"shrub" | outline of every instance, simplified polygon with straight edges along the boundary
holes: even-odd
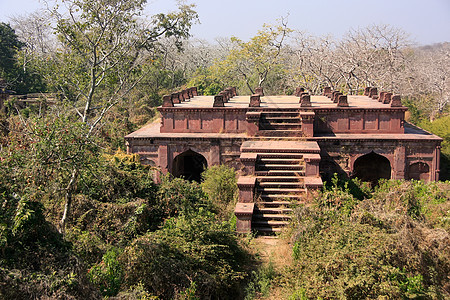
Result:
[[[95,265],[89,270],[88,275],[90,281],[96,285],[104,296],[115,296],[119,291],[122,282],[123,276],[123,271],[121,265],[119,264],[118,257],[122,251],[116,248],[112,248],[104,254],[100,263]]]
[[[202,173],[202,181],[201,185],[202,189],[215,209],[218,211],[221,216],[228,218],[232,217],[235,204],[237,197],[237,190],[238,192],[236,174],[233,168],[223,165],[208,167],[208,169]]]

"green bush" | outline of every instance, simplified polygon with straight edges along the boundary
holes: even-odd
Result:
[[[200,208],[196,214],[184,215],[167,220],[162,229],[145,235],[137,239],[125,249],[122,259],[125,270],[125,281],[127,286],[132,286],[141,282],[147,291],[164,299],[172,298],[181,293],[192,295],[192,282],[195,282],[195,296],[205,299],[210,298],[233,299],[239,294],[241,282],[246,276],[244,267],[248,261],[248,255],[239,244],[234,231],[227,222],[220,222],[215,215]]]
[[[441,299],[450,296],[447,290],[448,280],[447,276],[450,270],[450,257],[449,232],[443,229],[438,220],[437,211],[441,211],[441,218],[448,214],[442,207],[449,208],[448,192],[450,187],[449,183],[427,183],[415,181],[408,182],[391,180],[382,182],[376,189],[371,198],[355,203],[347,189],[342,190],[336,185],[319,196],[318,205],[301,206],[296,209],[293,252],[294,262],[291,269],[285,274],[292,299],[324,298],[369,299],[383,297],[400,299],[404,298]]]
[[[224,165],[219,165],[210,167],[202,173],[202,179],[201,188],[208,197],[214,208],[219,214],[227,219],[231,218],[234,214],[233,213],[237,198],[237,193],[238,189],[237,184],[236,173],[233,168],[228,167]]]
[[[99,288],[101,292],[104,296],[115,296],[119,291],[123,278],[123,272],[122,267],[119,262],[118,258],[121,252],[118,248],[112,248],[103,255],[102,260],[99,264],[94,265],[88,272],[88,276],[91,282],[95,284]]]

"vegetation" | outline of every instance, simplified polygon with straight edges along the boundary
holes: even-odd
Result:
[[[255,87],[263,86],[268,93],[291,94],[293,87],[302,86],[316,94],[326,85],[353,94],[360,92],[363,86],[372,85],[405,95],[404,102],[410,109],[409,121],[443,137],[441,179],[448,178],[450,162],[448,44],[413,49],[403,31],[387,26],[374,26],[350,32],[340,40],[309,36],[289,28],[284,20],[274,26],[266,25],[249,42],[235,38],[219,40],[215,45],[189,38],[189,30],[198,18],[193,6],[181,2],[177,11],[146,19],[141,15],[146,1],[140,0],[58,1],[60,7],[12,20],[11,24],[0,23],[0,93],[54,93],[57,104],[51,105],[47,94],[41,94],[41,104],[20,109],[13,94],[0,108],[0,298],[11,299],[54,298],[61,299],[100,299],[106,297],[118,299],[225,299],[270,297],[272,288],[282,288],[287,298],[421,298],[441,299],[449,297],[449,183],[386,181],[373,191],[357,181],[343,182],[336,178],[310,205],[298,207],[292,229],[293,263],[281,271],[271,264],[256,268],[257,257],[248,250],[248,238],[236,237],[233,212],[237,192],[235,171],[224,166],[212,166],[203,173],[201,184],[159,174],[161,184],[152,181],[160,170],[141,165],[138,156],[125,154],[123,136],[156,118],[155,107],[161,103],[161,96],[189,85],[197,85],[201,93],[214,95],[228,85],[236,85],[241,93],[252,93]]]
[[[360,200],[353,196],[353,192],[360,192],[357,188],[352,190],[340,187],[335,176],[333,185],[320,194],[312,205],[299,207],[296,211],[296,223],[293,230],[294,245],[293,250],[294,264],[284,272],[286,293],[291,293],[291,299],[337,298],[341,299],[352,298],[360,299],[381,297],[400,298],[444,299],[450,296],[447,275],[450,269],[448,216],[450,183],[425,183],[418,181],[385,181],[377,187],[370,197]]]

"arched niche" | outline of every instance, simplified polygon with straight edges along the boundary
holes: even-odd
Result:
[[[176,177],[182,177],[187,180],[201,182],[201,174],[207,167],[207,162],[206,158],[202,155],[198,153],[191,150],[187,150],[174,158],[172,166],[172,175]]]
[[[410,165],[408,169],[408,179],[420,180],[429,181],[430,177],[430,168],[428,164],[424,162],[415,162]]]
[[[353,167],[353,177],[356,177],[365,182],[369,182],[373,185],[376,185],[380,179],[391,179],[391,166],[390,162],[387,158],[372,151],[372,152],[361,156],[355,160]]]

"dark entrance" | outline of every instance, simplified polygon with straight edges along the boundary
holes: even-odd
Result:
[[[414,163],[409,166],[408,179],[421,180],[428,181],[430,176],[429,175],[429,168],[428,164],[421,162],[416,162],[418,163]]]
[[[379,179],[390,179],[391,175],[391,168],[389,160],[385,157],[373,152],[362,156],[357,159],[354,164],[354,168],[353,177],[356,177],[365,182],[370,182],[373,186],[377,184]]]
[[[187,180],[201,182],[201,174],[207,167],[207,162],[204,156],[191,150],[188,150],[176,156],[173,162],[172,174],[176,177],[182,177]]]

